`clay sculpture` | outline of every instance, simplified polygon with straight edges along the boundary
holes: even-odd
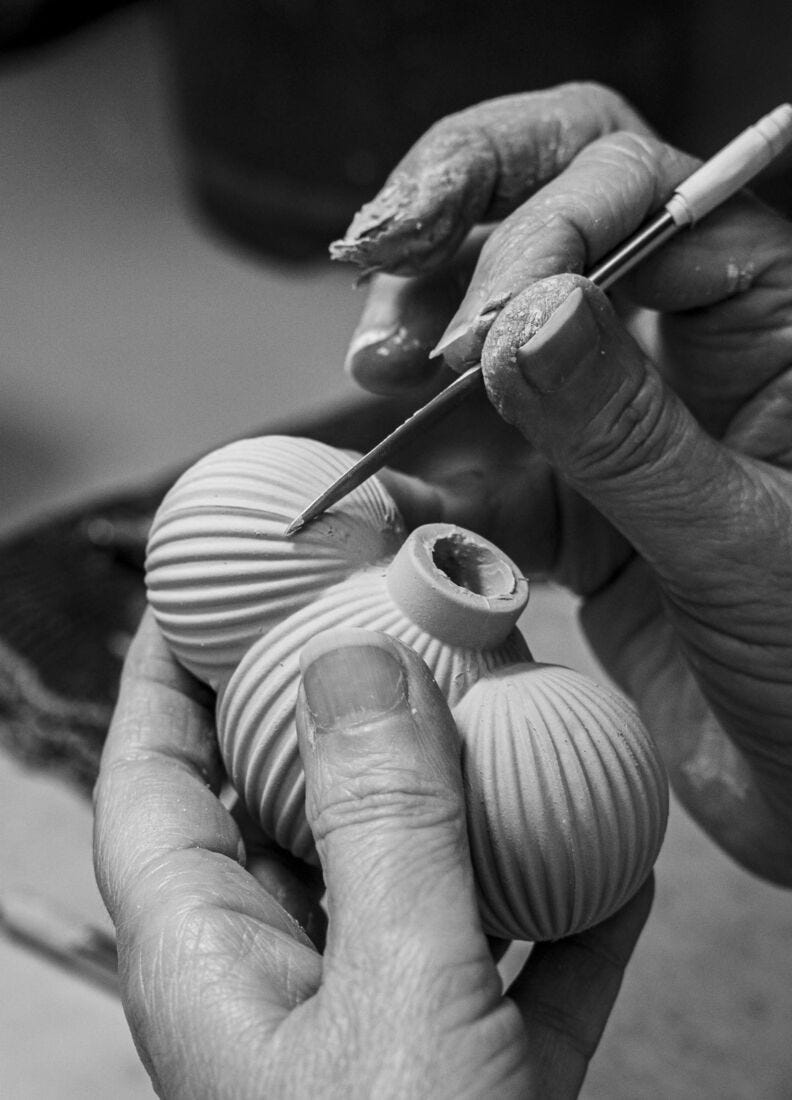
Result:
[[[162,502],[151,528],[147,558],[147,597],[177,660],[217,691],[217,735],[230,780],[251,813],[279,844],[311,863],[317,859],[304,813],[304,785],[294,720],[301,646],[321,629],[342,625],[386,631],[420,653],[446,696],[458,726],[468,797],[468,826],[485,930],[498,937],[535,940],[554,939],[596,924],[624,904],[648,876],[662,843],[667,813],[667,781],[654,746],[632,706],[617,693],[569,669],[535,663],[516,624],[528,600],[528,584],[514,564],[492,543],[457,526],[435,523],[407,534],[394,502],[377,478],[370,479],[333,509],[288,539],[283,531],[294,515],[357,457],[311,440],[273,436],[237,441],[201,459],[178,480]]]

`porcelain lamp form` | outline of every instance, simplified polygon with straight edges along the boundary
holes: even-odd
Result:
[[[536,663],[516,625],[528,599],[528,582],[496,546],[476,534],[446,523],[427,525],[407,534],[395,504],[378,478],[369,479],[332,510],[287,539],[283,531],[294,516],[357,457],[311,440],[271,436],[235,442],[201,459],[178,480],[163,501],[152,524],[147,559],[147,596],[177,660],[216,690],[218,739],[230,780],[252,815],[279,844],[310,863],[317,859],[304,811],[304,783],[295,725],[300,651],[309,638],[330,627],[349,626],[384,631],[413,648],[426,662],[447,699],[459,729],[468,804],[469,835],[485,930],[502,938],[552,940],[596,924],[624,904],[648,876],[662,843],[667,813],[667,779],[653,744],[632,706],[622,696],[569,669]]]

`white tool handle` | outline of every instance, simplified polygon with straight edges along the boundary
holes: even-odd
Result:
[[[680,185],[665,207],[677,225],[682,226],[693,224],[737,191],[756,175],[792,141],[792,104],[787,103],[778,107],[739,135]]]

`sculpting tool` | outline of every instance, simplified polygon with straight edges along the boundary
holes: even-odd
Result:
[[[792,142],[792,104],[781,105],[740,134],[678,186],[661,211],[652,217],[632,236],[597,265],[588,275],[590,282],[605,290],[679,231],[699,221],[752,179]],[[393,454],[473,393],[483,388],[482,368],[478,363],[463,373],[386,437],[309,504],[284,530],[288,537],[342,499],[385,465]]]

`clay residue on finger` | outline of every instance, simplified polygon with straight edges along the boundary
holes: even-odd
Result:
[[[490,400],[503,418],[509,423],[515,423],[516,405],[514,394],[523,390],[524,382],[516,361],[516,350],[529,341],[576,286],[591,286],[584,277],[571,273],[563,273],[545,278],[530,286],[510,301],[497,317],[489,330],[482,351],[481,361]]]
[[[741,294],[750,289],[756,276],[756,264],[750,260],[742,264],[733,260],[728,260],[726,267],[726,279],[727,295]]]
[[[393,173],[377,196],[358,211],[344,236],[330,245],[331,259],[353,263],[367,272],[382,270],[401,275],[417,274],[438,266],[451,257],[489,203],[497,166],[494,152],[485,135],[466,135],[464,144],[455,135],[442,149],[434,139],[430,160],[422,156],[420,144]]]
[[[476,222],[498,220],[512,211],[542,184],[560,173],[581,149],[605,134],[627,129],[640,134],[650,132],[644,121],[614,92],[597,84],[568,84],[546,91],[504,96],[473,106],[440,120],[422,137],[397,166],[378,195],[357,213],[344,237],[330,245],[331,258],[353,263],[367,272],[383,270],[398,274],[415,274],[444,263]]]
[[[345,363],[345,368],[350,377],[367,392],[387,396],[393,396],[418,391],[432,383],[442,368],[441,361],[431,361],[429,357],[430,346],[405,325],[397,325],[381,339],[369,339],[370,333],[363,334],[367,338],[352,342]]]

